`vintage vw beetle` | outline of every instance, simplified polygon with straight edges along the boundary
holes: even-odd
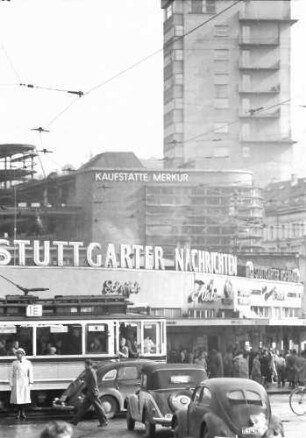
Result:
[[[155,433],[156,425],[171,427],[172,423],[172,417],[175,411],[180,410],[186,410],[191,398],[193,389],[203,380],[207,378],[206,371],[200,365],[184,364],[174,364],[152,363],[143,366],[141,373],[141,378],[140,389],[134,394],[129,395],[126,400],[127,414],[126,418],[128,430],[133,430],[136,422],[145,423],[146,437],[153,437]]]
[[[175,411],[172,421],[172,427],[174,431],[174,435],[179,438],[187,437],[214,438],[224,437],[239,438],[276,438],[284,436],[283,428],[281,421],[272,416],[269,400],[267,393],[263,386],[254,381],[248,379],[234,378],[213,378],[200,383],[194,390],[188,409]]]

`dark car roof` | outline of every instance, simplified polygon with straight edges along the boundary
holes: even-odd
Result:
[[[145,364],[144,364],[142,368],[142,372],[147,373],[151,373],[163,370],[185,370],[204,369],[201,365],[185,363],[165,363],[153,362],[149,362]]]
[[[216,392],[224,392],[235,389],[254,390],[258,392],[263,396],[268,396],[264,387],[258,383],[252,380],[243,378],[232,378],[226,377],[224,378],[211,378],[200,383],[204,384],[212,390]]]

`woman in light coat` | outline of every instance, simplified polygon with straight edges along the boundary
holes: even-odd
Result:
[[[16,355],[17,359],[12,363],[10,371],[10,380],[11,392],[10,403],[16,405],[17,405],[17,419],[25,419],[24,405],[31,403],[30,394],[30,389],[33,382],[33,376],[32,365],[30,361],[25,358],[25,351],[21,348],[17,348]]]

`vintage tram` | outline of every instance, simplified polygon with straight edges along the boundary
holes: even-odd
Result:
[[[21,347],[25,349],[27,358],[32,362],[34,373],[34,382],[32,390],[32,399],[36,405],[48,405],[54,397],[59,395],[84,367],[84,359],[90,358],[96,361],[109,360],[119,360],[120,337],[125,337],[130,357],[148,358],[160,361],[166,361],[166,322],[163,318],[151,317],[144,309],[131,312],[128,299],[121,295],[96,295],[56,296],[52,298],[40,298],[24,290],[24,295],[8,295],[0,301],[0,408],[6,408],[9,398],[9,373],[11,364],[15,357],[16,348]]]

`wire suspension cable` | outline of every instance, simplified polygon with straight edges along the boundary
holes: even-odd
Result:
[[[138,61],[117,73],[105,80],[101,82],[84,92],[84,95],[88,95],[100,88],[111,82],[131,70],[137,67],[145,62],[163,51],[165,46],[161,47],[161,48],[142,58]],[[177,37],[176,40],[177,41],[184,38],[197,30],[208,23],[214,20],[224,13],[231,9],[239,3],[244,0],[236,0],[236,1],[219,12],[201,23],[199,25],[182,35]],[[71,103],[67,106],[60,112],[47,124],[48,128],[52,124],[77,102],[80,99],[77,99]]]
[[[4,53],[11,68],[17,78],[20,83],[21,81],[21,77],[16,69],[13,64],[11,59],[8,54],[3,44],[1,44],[1,46],[3,53]]]

